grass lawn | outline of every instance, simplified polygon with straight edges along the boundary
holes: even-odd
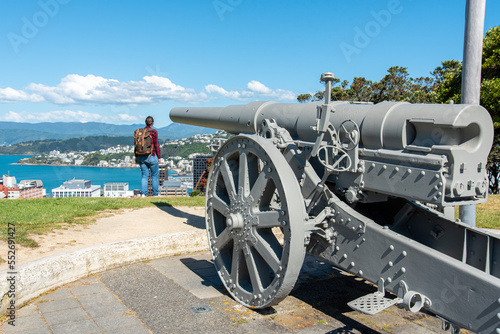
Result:
[[[37,235],[52,231],[63,227],[67,224],[84,224],[95,221],[97,214],[104,211],[115,210],[127,208],[140,208],[150,206],[204,206],[205,197],[158,197],[136,198],[80,198],[76,197],[72,198],[54,198],[34,199],[0,200],[0,240],[8,241],[8,226],[15,226],[15,243],[30,247],[38,247],[37,243],[30,238],[30,234]]]
[[[476,223],[478,227],[487,228],[500,229],[500,193],[495,195],[489,195],[487,202],[477,205],[476,212]]]

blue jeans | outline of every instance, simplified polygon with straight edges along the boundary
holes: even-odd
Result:
[[[149,174],[149,170],[151,172],[152,184],[153,196],[157,196],[159,191],[159,180],[158,176],[159,172],[159,162],[157,156],[150,155],[146,156],[138,156],[138,162],[140,166],[142,175],[141,184],[141,192],[143,195],[147,195],[147,190]]]

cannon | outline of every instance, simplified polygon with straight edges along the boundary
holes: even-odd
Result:
[[[227,140],[219,140],[211,145],[215,154],[207,182],[206,199],[206,227],[210,249],[220,278],[228,292],[235,300],[250,308],[264,308],[278,303],[290,293],[300,272],[306,251],[347,272],[374,283],[378,291],[349,302],[350,308],[372,315],[397,303],[413,313],[424,309],[440,317],[444,327],[456,332],[463,328],[482,333],[500,333],[500,238],[494,234],[465,224],[453,216],[455,206],[486,202],[488,191],[486,163],[493,139],[493,126],[488,112],[479,105],[444,104],[412,104],[404,102],[371,103],[330,101],[332,73],[324,73],[321,78],[325,83],[325,100],[306,104],[265,102],[259,101],[220,108],[173,108],[170,113],[171,121],[225,130],[235,135]]]

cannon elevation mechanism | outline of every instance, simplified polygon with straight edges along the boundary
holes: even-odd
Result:
[[[493,234],[454,220],[454,206],[486,201],[488,189],[486,162],[493,138],[493,125],[488,113],[482,106],[450,104],[412,104],[403,102],[361,103],[330,100],[332,73],[324,73],[321,79],[326,82],[325,101],[306,104],[281,104],[273,102],[258,102],[221,108],[173,108],[170,113],[171,119],[176,122],[220,129],[237,135],[226,141],[220,140],[210,146],[216,150],[207,183],[206,198],[206,227],[212,256],[221,280],[232,297],[247,307],[262,308],[276,304],[286,297],[296,282],[306,252],[317,256],[348,272],[375,283],[379,291],[350,302],[350,307],[365,313],[374,314],[394,304],[404,305],[411,312],[426,309],[443,319],[443,324],[454,331],[465,328],[482,333],[500,333],[500,239]]]

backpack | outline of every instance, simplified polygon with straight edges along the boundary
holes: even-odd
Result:
[[[151,137],[149,128],[141,128],[134,131],[134,153],[137,155],[147,155],[151,154],[152,150],[152,139]]]

